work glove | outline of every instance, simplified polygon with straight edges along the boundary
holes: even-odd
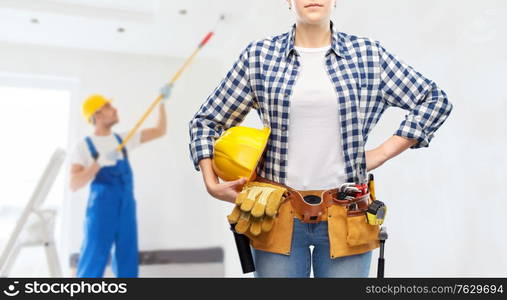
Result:
[[[235,227],[236,232],[242,234],[248,231],[255,236],[272,229],[276,215],[281,204],[285,199],[287,190],[281,187],[265,183],[255,182],[251,182],[246,184],[236,198],[236,206],[228,217],[229,224],[236,224]]]
[[[171,84],[166,84],[160,89],[160,93],[162,97],[161,103],[164,104],[166,103],[169,98],[171,94],[173,85]]]

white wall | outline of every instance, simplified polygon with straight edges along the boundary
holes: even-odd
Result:
[[[340,30],[380,40],[386,47],[442,86],[448,94],[455,108],[447,123],[438,131],[429,149],[410,150],[376,170],[378,198],[387,202],[389,209],[387,223],[390,236],[386,248],[386,275],[394,277],[457,276],[507,276],[507,265],[504,214],[507,208],[502,187],[506,177],[503,171],[507,157],[505,153],[507,98],[504,92],[507,45],[505,40],[507,24],[505,0],[464,1],[340,0],[334,20]],[[217,60],[200,59],[179,81],[169,105],[169,135],[140,149],[132,157],[136,179],[141,249],[198,247],[215,245],[226,247],[226,276],[241,276],[233,241],[224,219],[230,207],[209,197],[202,186],[200,173],[195,172],[188,157],[188,121],[223,75],[247,41],[274,33],[265,28],[259,29],[252,22],[240,25],[245,31]],[[2,44],[0,48],[0,72],[6,72],[75,78],[80,82],[73,105],[71,132],[72,143],[86,134],[88,129],[80,117],[78,104],[88,93],[99,92],[115,97],[122,119],[117,130],[127,130],[143,112],[163,82],[182,62],[164,58]],[[77,251],[81,238],[83,210],[86,194],[69,196],[66,211],[70,229],[64,237],[70,248],[66,251]],[[394,132],[404,116],[404,111],[389,109],[370,137],[368,148],[377,146]],[[288,17],[272,23],[280,29],[285,21],[289,27],[292,21]],[[255,115],[249,115],[245,125],[259,125]],[[377,271],[374,258],[371,275]]]

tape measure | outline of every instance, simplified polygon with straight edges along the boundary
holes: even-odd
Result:
[[[384,221],[386,214],[387,210],[387,207],[382,201],[376,200],[369,205],[367,210],[366,213],[366,219],[368,224],[373,225],[382,225]]]

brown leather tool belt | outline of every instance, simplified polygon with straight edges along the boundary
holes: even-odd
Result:
[[[336,205],[345,206],[347,209],[347,216],[355,216],[364,214],[368,207],[370,195],[368,193],[360,197],[349,200],[342,200],[338,199],[338,188],[326,190],[318,190],[300,191],[284,185],[258,176],[255,181],[267,183],[279,186],[287,189],[288,193],[286,200],[290,201],[295,216],[303,223],[317,223],[323,221],[327,221],[327,208],[332,205]]]

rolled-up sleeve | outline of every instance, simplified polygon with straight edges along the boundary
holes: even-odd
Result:
[[[393,106],[401,108],[409,112],[394,135],[417,140],[417,143],[412,148],[428,147],[429,144],[438,128],[443,124],[451,112],[453,107],[444,91],[438,87],[436,83],[426,78],[411,67],[400,61],[393,55],[388,52],[377,42],[379,48],[381,72],[380,73],[380,89],[382,94],[382,98],[388,106]]]
[[[205,158],[212,158],[214,141],[227,129],[241,123],[254,104],[255,97],[251,87],[249,76],[249,54],[252,44],[250,44],[242,53],[231,69],[217,87],[202,105],[189,124],[190,143],[189,144],[190,156],[193,162],[195,169],[199,171],[199,161]]]

